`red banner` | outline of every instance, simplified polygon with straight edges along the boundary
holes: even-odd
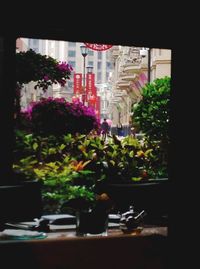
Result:
[[[87,73],[86,76],[86,94],[87,102],[90,97],[91,96],[96,94],[95,87],[95,74],[93,73]]]
[[[95,110],[96,104],[96,102],[97,100],[95,95],[91,95],[88,99],[88,102],[89,106],[93,107]]]
[[[78,95],[82,93],[82,74],[80,73],[75,73],[74,76],[74,95]]]
[[[103,51],[107,50],[113,46],[114,45],[99,44],[84,43],[87,47],[93,50],[99,51]]]

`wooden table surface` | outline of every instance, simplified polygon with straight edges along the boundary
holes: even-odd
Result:
[[[84,237],[76,236],[75,230],[61,230],[48,233],[46,238],[42,239],[26,240],[0,240],[0,263],[5,264],[2,268],[7,269],[15,268],[26,269],[68,269],[85,268],[90,269],[109,268],[113,269],[118,268],[151,269],[165,269],[167,261],[167,227],[145,227],[140,234],[124,234],[120,229],[108,229],[108,236],[90,236]]]
[[[144,227],[140,233],[134,232],[131,234],[127,234],[123,233],[120,229],[108,229],[108,231],[107,236],[87,236],[81,237],[83,236],[77,236],[75,230],[67,230],[69,231],[61,230],[48,233],[47,234],[47,238],[43,239],[46,240],[50,240],[67,239],[74,240],[72,239],[78,240],[83,239],[87,239],[94,238],[103,239],[115,237],[125,237],[145,236],[158,235],[167,236],[168,232],[168,231],[167,227]]]

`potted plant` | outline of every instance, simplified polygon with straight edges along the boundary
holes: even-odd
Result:
[[[135,202],[138,206],[145,207],[149,215],[155,216],[168,215],[169,203],[169,199],[170,191],[169,193],[170,184],[168,178],[168,156],[170,140],[169,139],[169,131],[170,93],[170,85],[171,81],[170,77],[166,77],[157,79],[152,82],[145,85],[142,90],[142,98],[138,103],[134,105],[132,110],[133,114],[133,121],[137,124],[138,128],[144,135],[144,141],[152,150],[153,157],[151,160],[151,166],[148,172],[149,179],[147,183],[141,182],[133,187],[136,190],[131,194]],[[126,194],[131,191],[129,189],[126,193],[125,199],[130,196]],[[143,200],[139,198],[143,196]]]
[[[151,170],[155,157],[153,149],[149,147],[149,143],[144,143],[130,136],[125,137],[122,141],[115,136],[111,137],[103,148],[103,154],[98,154],[100,160],[101,158],[101,174],[106,179],[103,186],[105,191],[115,204],[113,212],[123,212],[127,211],[130,205],[134,206],[136,210],[145,210],[147,213],[147,219],[155,215],[165,214],[167,211],[167,196],[168,180],[164,179],[156,180],[151,177]]]
[[[90,161],[85,162],[81,161],[77,161],[73,158],[67,157],[61,162],[52,162],[41,164],[36,164],[32,161],[32,167],[30,167],[30,159],[28,160],[26,169],[24,165],[24,169],[32,178],[36,178],[41,182],[43,186],[42,190],[43,194],[44,210],[46,214],[52,213],[54,214],[65,213],[67,212],[77,216],[77,232],[80,236],[88,233],[95,234],[105,233],[107,228],[108,213],[112,208],[112,202],[108,195],[101,190],[98,186],[101,180],[94,176],[94,171],[88,170],[87,166]],[[24,159],[23,161],[25,165]]]
[[[106,163],[109,180],[110,182],[108,192],[110,196],[117,204],[117,208],[124,212],[131,204],[140,210],[144,209],[147,213],[147,217],[148,221],[159,221],[168,215],[170,189],[170,184],[168,178],[168,160],[169,138],[169,116],[170,94],[170,77],[165,78],[157,79],[151,83],[148,83],[142,90],[142,98],[133,108],[133,122],[137,124],[138,130],[144,134],[144,139],[140,141],[127,137],[121,142],[115,141],[115,145],[110,145],[109,150],[106,155]]]

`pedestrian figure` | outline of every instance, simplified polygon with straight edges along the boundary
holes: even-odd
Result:
[[[136,135],[135,128],[134,127],[131,127],[131,136],[135,138],[135,133]]]
[[[117,126],[117,130],[118,136],[123,136],[123,127],[121,123],[120,122]]]
[[[103,139],[105,140],[109,132],[109,128],[110,128],[108,123],[104,117],[104,120],[101,125],[102,135]]]

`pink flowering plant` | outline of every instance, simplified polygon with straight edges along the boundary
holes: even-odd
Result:
[[[16,118],[20,112],[20,106],[21,90],[24,84],[26,84],[32,81],[36,82],[35,89],[40,88],[45,92],[48,88],[50,86],[54,84],[59,84],[63,87],[67,82],[70,78],[71,73],[73,70],[72,66],[65,62],[60,62],[53,58],[36,52],[32,50],[27,50],[29,51],[16,53],[16,85],[15,102]]]
[[[20,52],[16,54],[16,79],[17,83],[21,86],[32,81],[37,82],[35,89],[39,87],[43,89],[43,90],[47,90],[48,86],[50,86],[55,83],[55,84],[59,83],[61,86],[65,86],[67,81],[70,77],[71,73],[73,70],[72,66],[64,62],[59,62],[55,59],[49,56],[43,55],[32,50],[29,50],[25,52]]]
[[[46,136],[53,135],[58,136],[63,135],[68,133],[75,134],[77,133],[82,134],[87,134],[93,130],[99,131],[100,123],[96,116],[93,108],[84,106],[81,102],[77,102],[73,103],[68,102],[63,98],[54,98],[50,97],[48,98],[44,98],[37,102],[33,102],[22,114],[23,115],[24,123],[23,127],[27,126],[30,131],[30,126],[32,126],[32,132],[37,135]]]

